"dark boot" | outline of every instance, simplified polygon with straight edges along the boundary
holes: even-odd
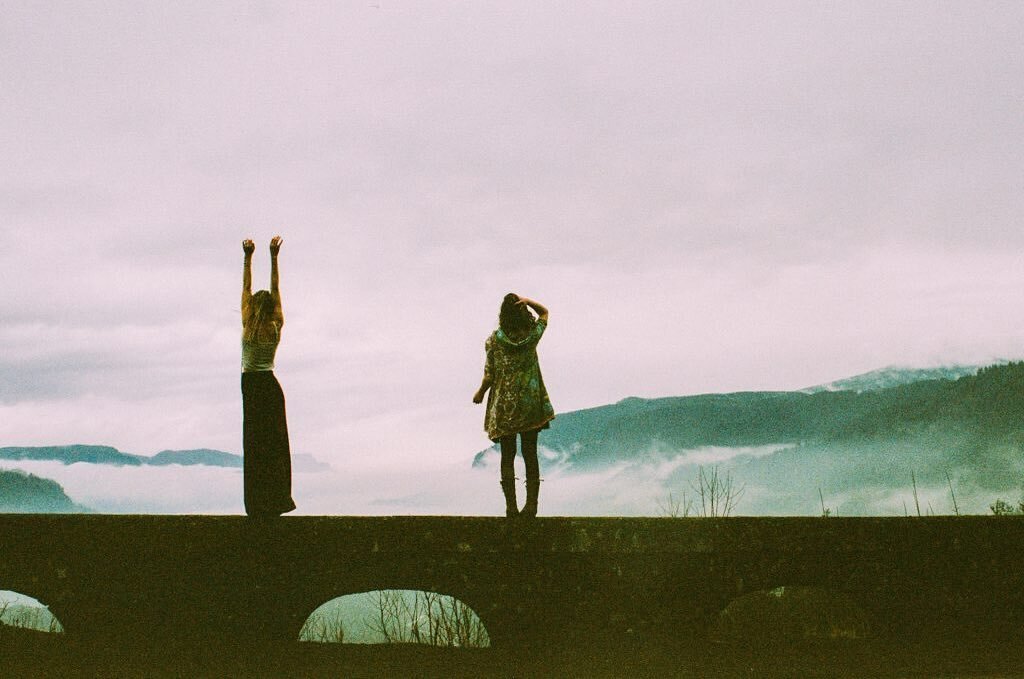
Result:
[[[527,495],[526,502],[522,510],[521,515],[528,518],[536,517],[539,491],[540,479],[527,479],[526,483]]]
[[[505,498],[506,508],[506,518],[514,518],[520,515],[517,503],[515,483],[514,477],[502,477],[500,484]]]

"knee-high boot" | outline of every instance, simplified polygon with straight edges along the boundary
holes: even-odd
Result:
[[[504,495],[506,506],[506,517],[511,518],[517,517],[520,513],[518,507],[516,495],[515,480],[514,476],[506,476],[502,475],[500,483]]]
[[[540,478],[527,478],[526,483],[527,496],[526,501],[521,513],[522,516],[531,518],[536,517],[540,482]]]

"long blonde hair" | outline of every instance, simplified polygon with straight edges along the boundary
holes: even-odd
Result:
[[[259,290],[252,295],[250,302],[248,319],[243,319],[243,339],[247,341],[254,341],[258,339],[269,339],[272,335],[269,330],[273,328],[276,332],[276,327],[273,322],[275,307],[274,298],[268,290]]]

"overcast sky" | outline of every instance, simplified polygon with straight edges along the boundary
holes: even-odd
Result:
[[[0,7],[0,445],[106,443],[137,454],[204,446],[240,453],[239,300],[243,237],[256,239],[255,284],[268,285],[268,238],[280,232],[285,326],[276,369],[287,396],[293,450],[353,470],[457,464],[485,446],[482,408],[469,402],[481,376],[484,344],[506,291],[534,297],[552,309],[540,359],[556,410],[565,411],[640,396],[804,387],[892,364],[926,365],[1024,357],[1024,4],[1017,2],[604,3],[512,2],[20,2]]]

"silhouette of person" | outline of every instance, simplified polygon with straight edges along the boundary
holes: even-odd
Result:
[[[252,240],[246,239],[242,244],[244,254],[243,285],[241,300],[242,334],[242,365],[241,384],[243,411],[243,456],[244,502],[247,515],[261,517],[276,516],[297,508],[291,496],[291,463],[284,394],[273,372],[275,356],[284,322],[279,284],[278,255],[283,239],[276,235],[270,242],[271,270],[270,290],[251,291],[251,260],[255,247]]]
[[[484,426],[489,438],[499,444],[501,456],[501,486],[505,497],[507,517],[536,517],[540,481],[537,448],[539,430],[548,428],[555,415],[542,378],[536,348],[548,324],[548,310],[538,302],[509,293],[504,297],[499,314],[499,327],[485,341],[486,359],[482,383],[472,400],[480,404],[488,391]],[[517,434],[521,440],[526,472],[527,500],[521,512],[517,506],[514,470]],[[539,315],[535,320],[530,308]]]

